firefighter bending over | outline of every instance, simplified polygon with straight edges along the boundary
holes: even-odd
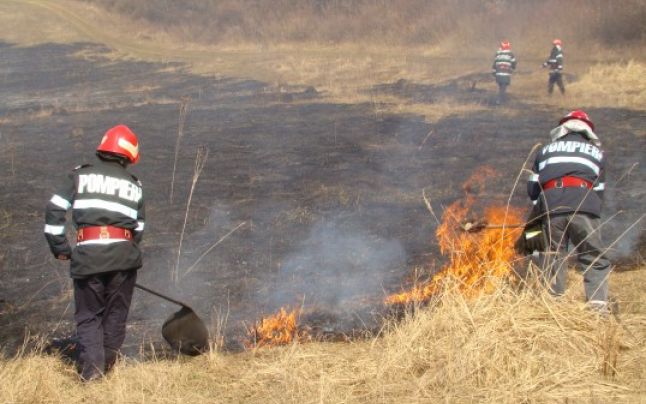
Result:
[[[555,296],[563,295],[566,287],[568,265],[567,260],[568,243],[572,245],[571,253],[576,257],[580,268],[583,272],[585,296],[588,306],[603,313],[608,313],[608,278],[611,270],[609,260],[605,257],[606,249],[602,240],[600,218],[603,194],[605,187],[605,166],[606,158],[599,139],[594,131],[594,125],[585,112],[580,110],[575,110],[563,117],[556,128],[551,131],[551,142],[538,151],[533,167],[533,172],[527,184],[529,196],[535,206],[534,224],[540,221],[548,249],[558,254],[546,254],[543,267],[548,280],[550,291]],[[522,237],[528,239],[537,234],[526,230]]]
[[[87,164],[76,167],[48,202],[46,209],[45,235],[52,253],[58,260],[71,260],[70,273],[73,280],[76,330],[80,348],[78,368],[83,381],[98,379],[112,368],[125,337],[126,323],[138,269],[142,266],[142,254],[138,245],[142,238],[144,226],[144,202],[141,182],[126,170],[128,164],[134,164],[139,160],[138,141],[136,136],[126,125],[119,125],[107,130],[96,152],[97,160],[92,164]],[[72,220],[77,231],[75,249],[71,247],[65,234],[66,211],[72,209]]]

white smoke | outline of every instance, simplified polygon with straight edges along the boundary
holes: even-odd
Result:
[[[613,245],[610,249],[610,259],[617,259],[629,258],[635,256],[638,252],[639,247],[638,244],[646,226],[646,223],[642,217],[640,222],[636,223],[644,213],[640,201],[643,201],[646,196],[646,191],[640,187],[622,186],[626,184],[619,184],[615,185],[610,183],[604,193],[604,210],[601,220],[603,221],[616,213],[616,217],[610,220],[604,226],[602,233],[603,239],[606,245]]]
[[[383,295],[382,287],[391,273],[398,273],[397,269],[405,264],[405,252],[399,241],[394,239],[384,239],[369,232],[356,223],[345,223],[340,219],[318,221],[311,229],[309,236],[301,244],[297,252],[287,256],[274,280],[268,303],[271,306],[282,306],[301,302],[308,306],[324,306],[328,309],[344,311],[349,303]]]

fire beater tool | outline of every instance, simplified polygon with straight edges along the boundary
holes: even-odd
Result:
[[[490,224],[483,220],[469,220],[460,223],[461,230],[466,232],[473,233],[481,231],[487,229],[515,228],[520,228],[525,227],[525,223],[501,224]]]
[[[208,348],[208,331],[203,321],[197,315],[191,307],[180,301],[167,296],[139,284],[134,284],[137,288],[161,298],[183,307],[180,310],[174,313],[166,320],[162,326],[162,335],[166,341],[170,344],[173,349],[187,355],[195,356],[200,354]]]

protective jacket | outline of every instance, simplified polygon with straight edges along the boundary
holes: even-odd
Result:
[[[56,192],[47,204],[45,216],[46,223],[44,231],[51,251],[55,256],[63,255],[71,257],[70,271],[72,278],[83,278],[90,275],[114,271],[137,269],[142,266],[142,255],[138,246],[143,234],[145,213],[142,186],[138,179],[116,161],[98,159],[94,164],[88,164],[77,167],[68,176],[65,182]],[[109,237],[77,241],[76,247],[72,249],[65,233],[66,211],[72,208],[72,219],[74,227],[78,230],[85,228],[100,226],[110,226],[115,228],[128,230],[132,237],[126,238],[115,238]]]
[[[493,72],[498,83],[509,84],[511,80],[511,76],[515,68],[517,63],[514,55],[511,50],[499,49],[496,54],[492,67]]]
[[[550,74],[560,74],[563,69],[563,52],[561,46],[555,45],[552,49],[548,60],[543,64],[550,69]]]
[[[527,185],[528,195],[534,204],[538,204],[541,212],[558,213],[583,212],[598,218],[601,213],[603,193],[605,186],[605,155],[598,142],[579,132],[566,132],[566,134],[555,139],[538,152],[533,167],[533,173],[530,177]],[[580,185],[576,179],[583,180]]]

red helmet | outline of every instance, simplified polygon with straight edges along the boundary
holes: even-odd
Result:
[[[137,136],[125,125],[120,124],[108,130],[103,137],[101,142],[97,149],[99,151],[111,153],[127,158],[132,164],[136,164],[139,160],[138,141]]]
[[[580,120],[588,124],[593,131],[594,131],[594,125],[590,119],[587,113],[582,110],[574,110],[562,118],[559,123],[561,125],[565,123],[567,121],[574,119]]]
[[[511,49],[511,45],[509,41],[505,40],[502,40],[500,44],[500,48],[503,50],[509,50]]]
[[[557,46],[561,46],[562,44],[561,40],[557,38],[553,40],[553,45]]]

